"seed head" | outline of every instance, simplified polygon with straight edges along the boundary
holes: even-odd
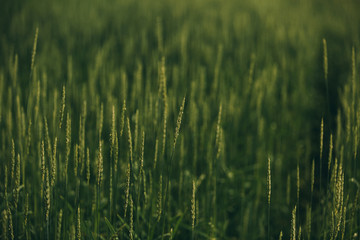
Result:
[[[323,145],[323,141],[324,127],[323,118],[321,119],[321,123],[320,130],[321,128],[320,135],[320,159],[322,159]]]
[[[38,26],[36,29],[34,41],[32,54],[31,61],[31,74],[33,71],[34,66],[36,51],[37,46],[38,34]]]
[[[327,49],[327,43],[325,38],[323,38],[323,50],[324,54],[323,56],[324,64],[323,62],[324,66],[324,74],[325,80],[327,80],[328,72],[328,64]]]
[[[128,136],[129,152],[130,156],[130,160],[131,164],[133,161],[131,160],[133,160],[132,156],[133,156],[132,144],[132,140],[131,131],[129,118],[127,116],[127,120]]]
[[[296,240],[296,206],[295,206],[292,212],[291,227],[291,240]]]
[[[193,180],[192,185],[192,193],[191,206],[192,222],[192,231],[194,231],[195,225],[196,212],[195,201],[195,197],[196,189],[195,180]]]
[[[98,186],[101,186],[103,175],[102,177],[103,173],[103,162],[102,145],[102,141],[99,141],[99,149],[97,161],[97,168],[98,172],[97,177],[97,182]]]
[[[63,86],[62,95],[62,101],[60,111],[60,115],[59,126],[60,130],[62,127],[63,117],[65,109],[65,102],[66,92],[65,85]]]
[[[77,239],[80,240],[81,240],[81,217],[80,210],[80,206],[78,207],[77,216]]]
[[[61,231],[62,219],[63,211],[64,210],[60,209],[58,220],[57,231],[56,236],[56,240],[60,240],[61,236]]]
[[[268,198],[268,204],[270,207],[271,193],[271,161],[269,156],[268,158],[268,162],[267,177],[267,182]]]
[[[123,134],[123,132],[125,120],[126,104],[126,100],[124,99],[123,103],[121,116],[120,129],[120,136],[124,135]]]
[[[181,108],[180,106],[179,114],[177,119],[177,123],[175,132],[174,141],[173,149],[175,149],[176,143],[179,133],[182,120],[182,118],[184,110],[185,101],[185,97],[184,96],[182,103]]]

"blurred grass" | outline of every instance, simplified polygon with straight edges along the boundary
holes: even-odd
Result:
[[[159,134],[159,124],[151,124],[151,119],[158,120],[149,109],[156,100],[158,85],[158,64],[161,57],[166,56],[166,74],[168,82],[170,137],[173,132],[180,100],[186,95],[188,104],[184,114],[183,129],[183,172],[174,175],[173,183],[176,187],[179,176],[189,174],[187,181],[204,173],[209,178],[209,162],[213,154],[213,143],[219,104],[223,106],[224,149],[218,168],[218,223],[219,238],[264,239],[266,235],[266,208],[265,201],[266,161],[268,154],[274,158],[271,230],[273,238],[282,230],[289,235],[291,211],[296,203],[296,167],[299,162],[302,179],[299,211],[301,223],[305,221],[305,210],[310,198],[309,186],[311,162],[314,158],[319,172],[319,142],[321,117],[325,122],[324,158],[327,159],[329,135],[336,132],[336,116],[339,111],[346,114],[340,103],[340,96],[345,84],[351,77],[351,48],[359,49],[360,18],[357,12],[360,7],[358,1],[349,0],[341,1],[292,1],[278,0],[269,2],[264,0],[248,1],[213,0],[159,1],[99,1],[55,1],[35,0],[31,1],[3,1],[0,13],[1,38],[0,47],[0,72],[4,76],[1,93],[3,145],[8,146],[12,137],[16,136],[16,128],[9,128],[4,113],[16,115],[15,102],[6,106],[5,102],[19,94],[22,105],[26,106],[33,90],[33,82],[29,75],[34,32],[39,27],[39,36],[36,57],[37,78],[45,88],[42,92],[42,114],[50,118],[63,85],[67,85],[68,110],[74,121],[74,139],[78,139],[78,125],[83,99],[87,101],[89,112],[87,144],[93,152],[98,147],[96,127],[100,102],[105,104],[105,133],[109,133],[112,103],[120,110],[123,98],[127,100],[130,120],[133,125],[136,111],[140,111],[140,124],[146,131],[148,147],[152,149]],[[210,184],[209,179],[206,188],[199,189],[200,211],[199,231],[208,231],[212,205],[208,201]],[[329,66],[329,99],[327,99],[323,70],[323,38],[327,39]],[[319,237],[323,230],[321,224],[323,204],[314,206],[314,231]],[[18,85],[12,86],[10,70],[16,53],[19,59]],[[172,210],[186,212],[184,205],[174,193]],[[291,201],[287,203],[286,184],[289,175],[291,180]],[[319,203],[322,197],[316,180],[315,202]],[[4,147],[0,155],[5,159],[9,154]],[[152,152],[147,154],[149,163],[153,157]],[[12,87],[14,91],[11,96],[7,90]],[[182,226],[183,233],[190,226]],[[328,163],[324,159],[324,172]],[[124,73],[128,80],[123,84]],[[109,171],[110,164],[104,167]],[[34,149],[34,158],[38,149]]]

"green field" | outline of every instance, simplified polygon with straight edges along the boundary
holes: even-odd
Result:
[[[360,232],[360,158],[360,2],[356,0],[242,0],[155,0],[62,0],[3,0],[0,6],[0,239],[206,239],[357,239]]]

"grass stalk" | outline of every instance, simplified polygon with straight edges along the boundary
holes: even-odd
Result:
[[[268,229],[268,240],[270,239],[270,211],[271,195],[271,161],[270,157],[268,157],[268,161],[267,178],[267,185],[268,207],[268,223],[267,221]]]
[[[31,79],[34,69],[35,59],[37,46],[38,36],[39,29],[37,26],[35,33],[34,41],[33,45],[33,49],[31,59],[30,75],[30,79]]]
[[[196,189],[195,180],[193,180],[192,183],[192,191],[191,206],[191,210],[192,226],[192,239],[194,240],[195,238],[195,227],[196,211],[196,205],[195,207],[196,197],[195,199]]]

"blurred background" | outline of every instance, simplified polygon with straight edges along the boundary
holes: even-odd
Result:
[[[263,239],[266,235],[266,203],[265,191],[267,155],[273,158],[272,232],[276,237],[281,230],[289,234],[290,214],[296,201],[296,188],[297,166],[301,166],[301,197],[298,208],[300,222],[305,223],[305,213],[310,201],[311,162],[315,160],[317,176],[320,176],[319,148],[320,144],[320,121],[324,119],[324,160],[322,164],[323,187],[326,188],[327,159],[330,134],[334,134],[334,155],[339,155],[342,142],[338,133],[346,125],[346,84],[352,79],[352,48],[355,52],[356,81],[358,83],[360,35],[360,2],[356,0],[272,0],[247,0],[243,1],[227,0],[160,0],[156,1],[142,0],[65,0],[61,1],[37,0],[2,0],[0,10],[0,70],[6,80],[11,78],[10,70],[16,54],[18,58],[18,84],[23,90],[31,87],[29,76],[35,29],[39,29],[36,57],[36,67],[39,76],[47,74],[47,89],[61,89],[64,84],[69,85],[69,100],[73,107],[74,116],[79,115],[79,107],[83,94],[81,90],[88,92],[90,109],[100,102],[112,102],[120,93],[119,104],[123,98],[128,100],[130,116],[147,105],[146,89],[156,93],[158,86],[158,63],[163,55],[166,59],[166,70],[170,100],[170,111],[177,111],[180,99],[186,94],[189,100],[188,112],[185,111],[184,131],[186,152],[185,167],[195,176],[201,176],[208,152],[205,131],[214,130],[220,103],[223,107],[224,155],[220,164],[219,183],[219,195],[223,200],[223,209],[217,218],[224,220],[221,229],[223,236],[245,239]],[[313,234],[321,234],[321,208],[320,183],[319,179],[315,182]],[[344,163],[344,169],[348,169],[346,180],[357,177],[357,169],[353,169],[353,160]],[[323,38],[327,42],[328,80],[324,79],[324,53]],[[136,86],[137,72],[140,71],[142,89],[136,99],[132,93]],[[128,86],[124,91],[119,80],[123,73],[127,76]],[[353,150],[345,145],[345,155],[352,160]],[[356,189],[349,185],[349,198],[355,195]],[[193,121],[199,129],[198,136],[190,126]],[[104,117],[108,123],[111,115],[109,106]],[[208,226],[208,220],[199,223],[205,230]]]

